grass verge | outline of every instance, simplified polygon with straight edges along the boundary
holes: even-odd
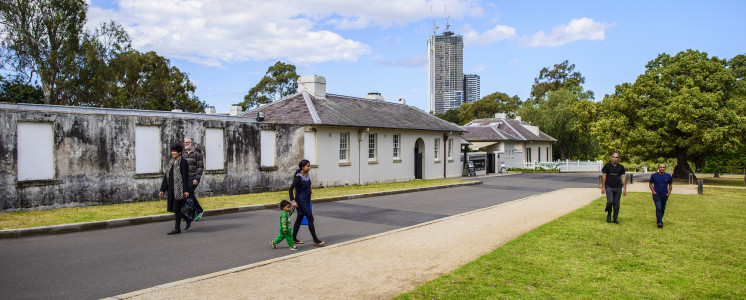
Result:
[[[0,230],[77,223],[154,215],[167,213],[165,200],[154,201],[92,206],[62,208],[43,210],[7,212],[0,214]],[[461,180],[436,179],[432,180],[421,180],[406,182],[343,186],[313,189],[313,199],[360,194],[444,185],[466,182]],[[211,209],[228,208],[260,204],[277,203],[283,200],[289,200],[288,191],[271,192],[238,195],[207,197],[198,197],[199,201],[203,208],[207,210]]]
[[[599,199],[589,205],[523,235],[482,257],[450,273],[424,284],[412,291],[400,295],[396,299],[501,299],[505,298],[558,299],[576,298],[601,299],[615,298],[634,299],[710,299],[715,298],[746,299],[746,236],[743,229],[746,225],[746,190],[710,188],[705,195],[673,195],[668,202],[663,230],[655,226],[655,209],[649,193],[631,193],[622,199],[620,219],[621,225],[605,223],[605,199]]]

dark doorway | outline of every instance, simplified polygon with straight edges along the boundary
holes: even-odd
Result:
[[[487,163],[486,170],[488,174],[491,173],[495,173],[495,168],[496,158],[495,160],[496,154],[494,153],[488,153],[487,156]]]
[[[422,172],[423,174],[423,155],[422,151],[424,147],[424,141],[420,138],[419,137],[415,143],[414,153],[415,155],[414,168],[416,169],[414,170],[415,174],[415,179],[423,179]]]

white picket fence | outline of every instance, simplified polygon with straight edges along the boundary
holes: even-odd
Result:
[[[561,172],[600,172],[603,166],[603,161],[599,160],[595,161],[567,160],[562,161],[558,160],[553,162],[540,162],[536,161],[523,163],[526,169],[531,169],[559,170]]]

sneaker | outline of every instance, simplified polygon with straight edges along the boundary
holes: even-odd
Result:
[[[289,250],[294,251],[300,250],[299,249],[299,248],[295,246],[290,248],[289,249]]]
[[[198,213],[194,219],[196,221],[200,219],[201,219],[201,218],[204,213],[204,211],[199,213]]]
[[[277,245],[274,241],[270,241],[270,244],[272,248],[277,249],[277,248],[276,244]]]
[[[663,228],[663,224],[662,223],[658,223],[657,226],[659,228]]]

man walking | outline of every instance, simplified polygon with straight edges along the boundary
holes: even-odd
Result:
[[[189,179],[192,183],[190,194],[195,206],[195,213],[194,220],[197,221],[202,217],[204,211],[198,201],[194,192],[201,180],[204,168],[203,155],[200,150],[196,148],[192,139],[187,137],[184,140],[184,152],[183,157],[188,162],[189,168]]]
[[[606,164],[602,169],[603,177],[603,187],[601,193],[606,194],[607,200],[605,211],[607,212],[606,223],[612,223],[612,211],[613,213],[613,223],[620,224],[618,217],[620,206],[621,195],[626,196],[626,184],[625,169],[623,165],[619,164],[619,154],[615,152],[611,157],[611,162]]]
[[[652,193],[653,200],[656,207],[656,213],[657,227],[662,229],[663,225],[662,220],[665,210],[667,200],[672,190],[673,179],[671,174],[665,173],[666,167],[666,163],[658,163],[658,172],[651,174],[649,181],[649,187]]]

